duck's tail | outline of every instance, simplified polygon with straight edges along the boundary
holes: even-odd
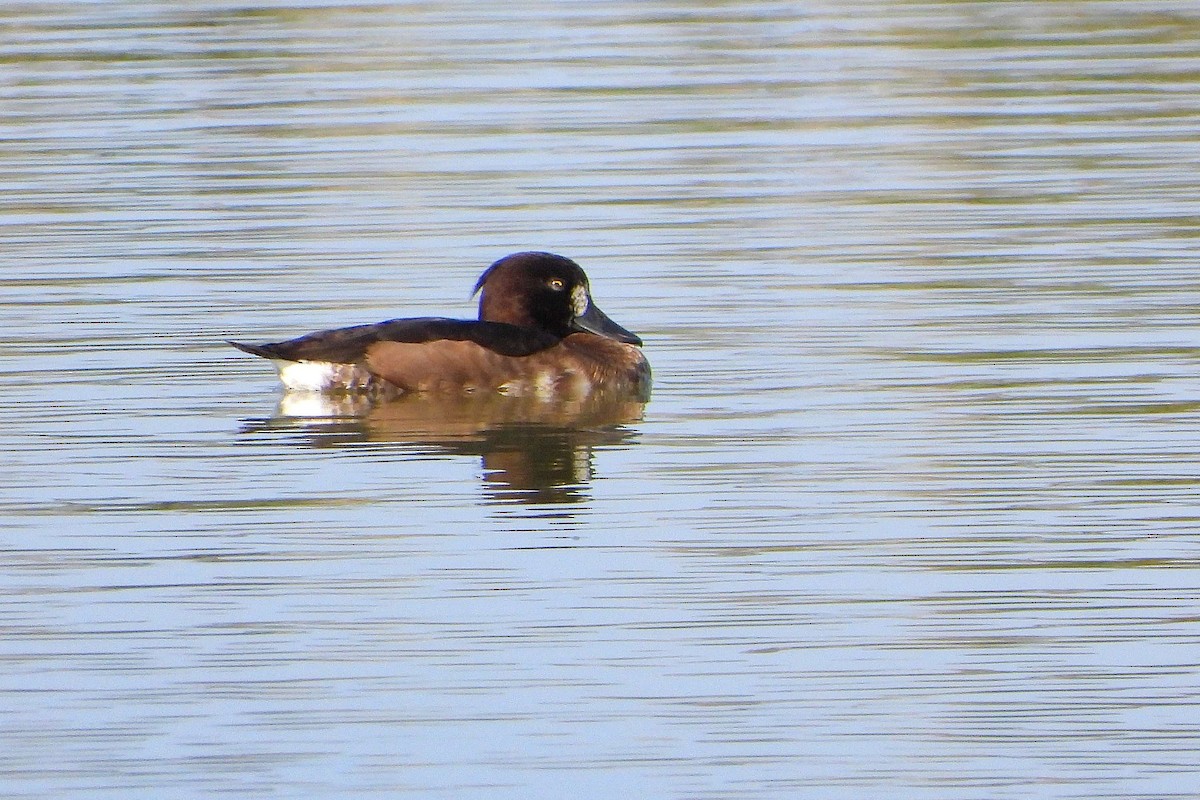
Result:
[[[281,355],[276,352],[274,352],[271,345],[254,345],[242,343],[230,340],[226,340],[228,344],[247,353],[264,358],[274,360],[280,359]]]

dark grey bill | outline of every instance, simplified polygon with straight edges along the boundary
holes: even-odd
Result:
[[[625,343],[641,346],[643,342],[639,337],[611,320],[593,303],[589,303],[586,312],[582,315],[575,317],[572,322],[572,327],[578,330],[591,333],[609,338]]]

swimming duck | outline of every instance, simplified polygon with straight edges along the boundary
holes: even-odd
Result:
[[[640,348],[642,340],[607,317],[592,301],[587,276],[573,260],[546,252],[521,252],[499,259],[482,274],[471,294],[480,293],[478,321],[431,317],[401,319],[318,332],[282,342],[257,345],[229,342],[240,350],[274,361],[284,386],[291,391],[391,393],[492,391],[520,395],[584,395],[601,390],[645,396],[650,392],[650,367]]]

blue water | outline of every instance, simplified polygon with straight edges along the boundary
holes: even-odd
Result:
[[[207,796],[713,798],[1184,798],[1198,795],[1200,428],[1196,329],[1198,13],[1185,2],[880,2],[857,3],[95,4],[0,4],[0,546],[0,795],[17,798]],[[645,339],[656,388],[647,406],[605,411],[403,402],[328,419],[284,407],[270,366],[225,346],[406,315],[471,316],[470,286],[491,260],[530,247],[560,252],[581,262],[606,313]]]

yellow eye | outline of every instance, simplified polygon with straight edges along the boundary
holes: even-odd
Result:
[[[565,287],[565,282],[559,278],[550,278],[547,282],[548,287],[555,291],[562,291]]]

